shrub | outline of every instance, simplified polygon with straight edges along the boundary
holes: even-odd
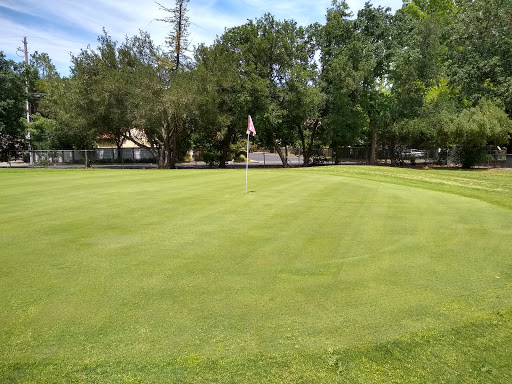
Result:
[[[487,157],[486,147],[474,146],[460,146],[456,148],[456,158],[458,163],[460,163],[463,168],[470,168],[482,162],[486,161]]]
[[[247,162],[246,161],[247,157],[242,154],[241,154],[236,157],[235,156],[234,162],[239,163]]]
[[[202,155],[202,159],[210,168],[214,168],[215,166],[219,164],[219,156],[217,153],[210,151],[205,151]]]

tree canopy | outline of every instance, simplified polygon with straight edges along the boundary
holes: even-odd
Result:
[[[27,97],[24,72],[23,66],[7,59],[4,54],[0,51],[0,156],[5,159],[7,156],[8,151],[15,149],[21,144],[20,140],[24,139],[25,126],[23,119],[26,112],[26,103]]]
[[[210,46],[199,45],[191,52],[188,42],[188,1],[176,0],[174,8],[159,4],[162,15],[159,19],[169,25],[165,48],[157,46],[146,31],[117,43],[105,31],[99,36],[97,48],[88,47],[72,58],[71,76],[61,79],[47,54],[35,52],[27,69],[0,56],[1,72],[0,134],[4,143],[23,140],[26,125],[21,122],[26,95],[25,84],[40,95],[39,112],[30,128],[36,146],[92,148],[100,137],[110,139],[118,148],[128,139],[152,152],[162,167],[173,167],[190,148],[201,148],[208,162],[223,167],[240,152],[248,114],[252,115],[258,128],[257,145],[275,149],[286,167],[289,147],[297,148],[304,157],[305,165],[324,148],[331,148],[337,161],[340,148],[346,146],[368,146],[368,162],[376,163],[378,151],[387,152],[393,163],[401,148],[452,148],[463,152],[491,145],[509,144],[512,110],[511,3],[504,0],[408,0],[393,14],[390,9],[368,3],[354,16],[345,1],[335,0],[327,10],[324,24],[301,26],[294,20],[278,20],[268,13],[242,25],[226,29]]]

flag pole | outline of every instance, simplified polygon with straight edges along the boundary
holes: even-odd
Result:
[[[249,152],[249,130],[247,133],[247,144],[246,161],[246,183],[245,194],[247,194],[248,176],[248,170]]]
[[[250,142],[249,140],[250,136],[254,136],[256,135],[256,131],[250,115],[248,115],[248,119],[247,138],[247,142],[246,163],[246,183],[245,194],[247,194],[248,178],[248,164],[249,158]]]

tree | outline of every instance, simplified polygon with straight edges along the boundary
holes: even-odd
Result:
[[[308,53],[304,50],[305,32],[303,28],[299,28],[295,22],[290,20],[278,21],[270,14],[266,14],[261,18],[251,21],[240,27],[231,29],[222,36],[225,41],[241,53],[242,70],[245,77],[249,79],[249,84],[255,84],[260,90],[263,85],[265,92],[264,97],[259,99],[257,105],[252,105],[252,114],[258,127],[258,142],[265,146],[273,147],[280,157],[284,167],[288,166],[286,153],[281,152],[281,146],[287,147],[295,142],[296,135],[295,128],[285,124],[284,119],[288,111],[284,107],[284,87],[294,66],[301,60],[308,60],[303,55]]]
[[[186,54],[189,48],[189,43],[188,38],[189,34],[188,29],[191,24],[187,15],[188,11],[187,7],[189,0],[175,0],[175,8],[168,8],[157,2],[161,10],[169,14],[169,16],[156,20],[164,22],[170,25],[171,29],[166,38],[166,42],[171,51],[167,54],[161,54],[156,56],[160,65],[175,72],[186,69],[184,65],[187,59]],[[175,124],[172,130],[172,151],[168,162],[169,166],[173,167],[177,160],[179,137],[180,135],[179,124]],[[166,146],[167,140],[164,138],[164,147]],[[168,123],[163,123],[164,127]],[[162,69],[159,70],[161,75]]]
[[[356,39],[353,21],[347,5],[344,1],[339,2],[333,2],[333,6],[327,12],[326,23],[320,31],[320,37],[322,72],[321,79],[322,88],[326,95],[326,103],[324,124],[331,144],[334,149],[336,162],[340,158],[337,154],[340,146],[351,145],[359,141],[362,137],[362,133],[367,123],[367,117],[361,106],[361,85],[364,76],[363,71],[364,61],[360,42]]]
[[[54,137],[57,131],[53,128],[59,127],[63,127],[63,132],[65,136],[69,138],[70,147],[74,149],[89,149],[93,147],[99,134],[94,123],[96,109],[96,105],[90,100],[91,95],[86,92],[89,83],[79,76],[73,76],[50,82],[51,87],[48,93],[41,101],[39,109],[44,117],[54,120],[58,123],[55,127],[52,123],[45,124],[39,123],[32,127],[38,137],[39,145],[43,145],[49,136]],[[52,139],[51,143],[60,142],[63,140],[56,140]],[[52,149],[60,149],[57,146]]]
[[[154,67],[143,66],[135,72],[134,81],[136,85],[132,94],[128,109],[128,113],[133,129],[125,131],[125,136],[134,142],[139,146],[147,149],[158,159],[160,168],[174,168],[180,156],[178,155],[188,148],[189,141],[194,120],[196,116],[195,102],[195,83],[191,72],[174,73],[171,77],[172,87],[165,88]]]
[[[323,130],[322,121],[322,114],[325,103],[325,95],[318,86],[317,72],[306,65],[297,65],[292,69],[289,77],[283,90],[283,109],[287,112],[283,119],[284,125],[295,130],[302,148],[302,152],[304,159],[304,165],[308,166],[316,148],[321,143]]]
[[[242,138],[247,126],[247,115],[252,113],[250,107],[257,109],[258,102],[263,96],[265,89],[260,79],[252,74],[245,66],[244,57],[231,40],[234,36],[243,37],[244,28],[237,28],[237,31],[229,30],[210,47],[201,46],[196,50],[197,72],[202,91],[198,94],[202,110],[198,129],[195,136],[195,142],[206,151],[207,160],[211,164],[217,163],[221,168],[225,167],[228,160],[237,151],[236,144]]]
[[[404,118],[396,122],[392,128],[390,134],[395,142],[403,146],[416,148],[425,146],[441,148],[444,150],[439,153],[446,153],[453,143],[451,128],[454,124],[458,114],[467,106],[460,102],[457,92],[448,86],[446,81],[442,81],[439,85],[431,89],[425,96],[422,107],[417,111],[417,115],[413,117]],[[443,162],[447,160],[442,156],[437,161]]]
[[[304,155],[309,159],[314,144],[319,137],[321,125],[321,114],[324,104],[324,97],[319,88],[319,75],[315,59],[318,47],[319,25],[312,25],[305,28],[299,26],[292,20],[276,21],[272,16],[268,14],[255,22],[256,37],[253,45],[258,49],[249,51],[249,62],[256,60],[260,63],[255,70],[259,78],[266,82],[267,95],[256,116],[260,127],[258,140],[263,144],[272,146],[280,157],[284,167],[288,166],[288,146],[300,143]],[[280,150],[284,145],[285,151]]]
[[[396,40],[401,48],[391,75],[394,96],[397,102],[396,124],[393,130],[393,139],[410,146],[425,145],[456,148],[463,167],[473,166],[484,152],[485,145],[489,143],[499,144],[507,136],[508,124],[503,118],[503,112],[498,104],[507,99],[507,65],[508,46],[504,43],[507,39],[506,2],[499,1],[485,2],[478,1],[426,0],[414,0],[407,3],[396,15]],[[497,104],[488,100],[495,99]]]
[[[306,30],[296,25],[293,21],[278,21],[269,13],[261,18],[238,27],[230,28],[210,48],[200,47],[197,57],[198,68],[203,68],[213,79],[212,85],[216,90],[219,114],[217,139],[220,167],[225,164],[226,156],[231,153],[230,147],[236,143],[245,133],[247,114],[251,114],[258,128],[258,135],[257,139],[260,144],[273,146],[282,159],[283,166],[287,166],[286,154],[283,154],[280,147],[294,144],[298,138],[297,125],[290,126],[285,118],[290,111],[286,107],[287,100],[292,94],[286,91],[287,82],[291,79],[296,66],[301,65],[306,69],[310,65],[314,55],[310,50]]]
[[[98,39],[99,44],[96,50],[89,48],[72,57],[72,77],[56,82],[47,100],[47,110],[50,116],[58,120],[61,125],[67,127],[75,141],[75,147],[90,148],[100,135],[112,138],[119,150],[125,140],[129,139],[141,147],[148,149],[158,161],[159,167],[166,168],[174,167],[188,142],[190,135],[190,116],[196,111],[192,108],[194,91],[189,82],[190,78],[187,71],[173,71],[160,60],[165,55],[155,46],[148,33],[141,31],[139,35],[127,39],[120,45],[105,32]]]
[[[29,64],[34,68],[37,69],[38,77],[42,79],[49,79],[59,77],[59,75],[48,54],[43,52],[44,53],[40,53],[36,51],[31,55]]]
[[[298,27],[294,23],[284,22],[281,26],[282,34],[286,36],[286,46],[291,49],[286,55],[287,65],[282,67],[283,78],[274,90],[276,98],[270,100],[276,110],[282,111],[279,124],[275,126],[274,137],[279,137],[280,143],[285,145],[284,160],[282,152],[278,151],[285,166],[287,166],[287,145],[300,145],[304,160],[304,165],[308,167],[315,150],[321,145],[324,138],[322,134],[325,132],[322,121],[322,116],[325,106],[325,96],[319,85],[319,74],[315,58],[317,49],[320,30],[319,26],[314,24],[306,28]]]
[[[187,15],[188,10],[187,5],[190,0],[175,0],[175,8],[168,8],[157,2],[161,10],[169,14],[169,16],[156,20],[164,22],[170,25],[171,30],[166,38],[166,42],[171,50],[171,55],[170,59],[160,58],[163,63],[169,66],[174,70],[180,69],[186,58],[186,53],[189,47],[189,43],[188,38],[189,34],[188,29],[191,24]]]
[[[35,92],[42,94],[47,94],[51,86],[51,82],[56,79],[60,79],[60,76],[47,53],[40,53],[36,50],[30,57],[29,65],[31,70],[33,79],[31,89],[34,93]]]
[[[346,1],[333,1],[333,7],[328,10],[326,24],[323,29],[322,59],[323,67],[323,83],[328,95],[327,120],[333,145],[335,149],[340,145],[349,145],[359,141],[368,141],[371,147],[369,163],[375,163],[377,133],[384,121],[385,110],[380,109],[390,103],[384,102],[389,94],[389,75],[393,55],[391,15],[389,8],[373,7],[369,2],[359,11],[356,19],[352,21]]]
[[[24,116],[26,112],[26,98],[24,68],[21,64],[17,64],[11,60],[6,59],[4,54],[0,50],[0,155],[3,160],[8,160],[9,151],[18,149],[23,145],[23,141],[25,134],[25,129]]]
[[[188,146],[191,127],[190,123],[192,114],[196,111],[192,106],[195,94],[193,79],[188,71],[170,71],[168,67],[159,60],[162,56],[160,51],[153,44],[148,34],[142,32],[141,35],[127,40],[121,48],[120,55],[130,70],[124,72],[127,76],[125,80],[129,94],[126,113],[130,128],[123,131],[123,137],[130,139],[138,145],[149,150],[159,161],[159,167],[166,168],[173,168],[179,158],[179,154]]]
[[[38,150],[59,149],[72,149],[76,141],[73,135],[73,131],[64,126],[56,120],[44,117],[38,113],[32,116],[32,122],[29,124],[28,129],[31,134],[31,141],[32,149]]]
[[[131,126],[126,112],[131,90],[129,81],[130,63],[122,56],[116,42],[105,32],[98,39],[99,44],[96,50],[82,50],[79,55],[72,57],[72,80],[66,84],[76,87],[77,97],[69,106],[63,105],[64,109],[71,109],[66,119],[68,124],[80,124],[83,131],[88,132],[90,136],[95,138],[101,135],[109,136],[119,149],[124,142],[126,132]],[[66,92],[75,92],[67,87]],[[62,95],[65,103],[66,95]]]
[[[452,144],[457,150],[459,160],[464,168],[469,168],[481,161],[485,152],[485,146],[490,143],[497,145],[503,145],[509,141],[512,130],[512,122],[504,111],[494,103],[486,99],[481,99],[475,107],[463,110],[451,126],[449,126],[449,136],[452,140]]]
[[[512,82],[512,56],[510,48],[510,41],[512,41],[512,32],[511,25],[512,3],[507,0],[473,0],[459,0],[457,13],[449,42],[451,48],[448,55],[450,62],[447,72],[448,72],[451,86],[460,90],[461,96],[468,100],[473,107],[478,108],[482,99],[497,100],[502,104],[506,113],[512,119],[512,95],[510,91]],[[512,140],[509,144],[509,151],[512,146]]]
[[[396,52],[392,40],[392,17],[390,8],[374,7],[368,1],[364,8],[360,10],[354,24],[358,39],[361,45],[361,58],[362,62],[361,69],[363,76],[361,98],[361,106],[367,116],[369,128],[370,148],[369,164],[375,164],[377,147],[378,131],[386,128],[384,124],[387,120],[383,117],[387,111],[379,109],[389,105],[382,99],[386,97],[393,56]]]
[[[392,25],[393,54],[388,79],[390,85],[386,104],[385,125],[381,127],[381,143],[388,147],[393,165],[398,148],[422,145],[431,145],[423,135],[419,125],[417,130],[411,123],[425,117],[424,115],[428,109],[424,109],[427,94],[444,80],[445,56],[446,49],[443,40],[443,34],[444,28],[437,13],[428,14],[421,11],[421,9],[413,2],[406,5],[395,14]]]
[[[461,2],[459,11],[456,16],[456,23],[452,31],[451,48],[449,55],[452,64],[449,66],[450,84],[460,88],[463,95],[475,105],[484,97],[501,99],[507,113],[512,119],[512,92],[510,92],[512,81],[512,55],[509,42],[512,41],[512,30],[511,25],[512,3],[507,0],[465,0]]]

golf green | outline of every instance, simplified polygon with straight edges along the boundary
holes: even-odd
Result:
[[[363,167],[323,167],[319,169],[249,170],[249,193],[245,196],[245,170],[0,170],[0,382],[148,382],[509,382],[512,378],[512,259],[509,242],[512,237],[511,173],[409,170]]]

